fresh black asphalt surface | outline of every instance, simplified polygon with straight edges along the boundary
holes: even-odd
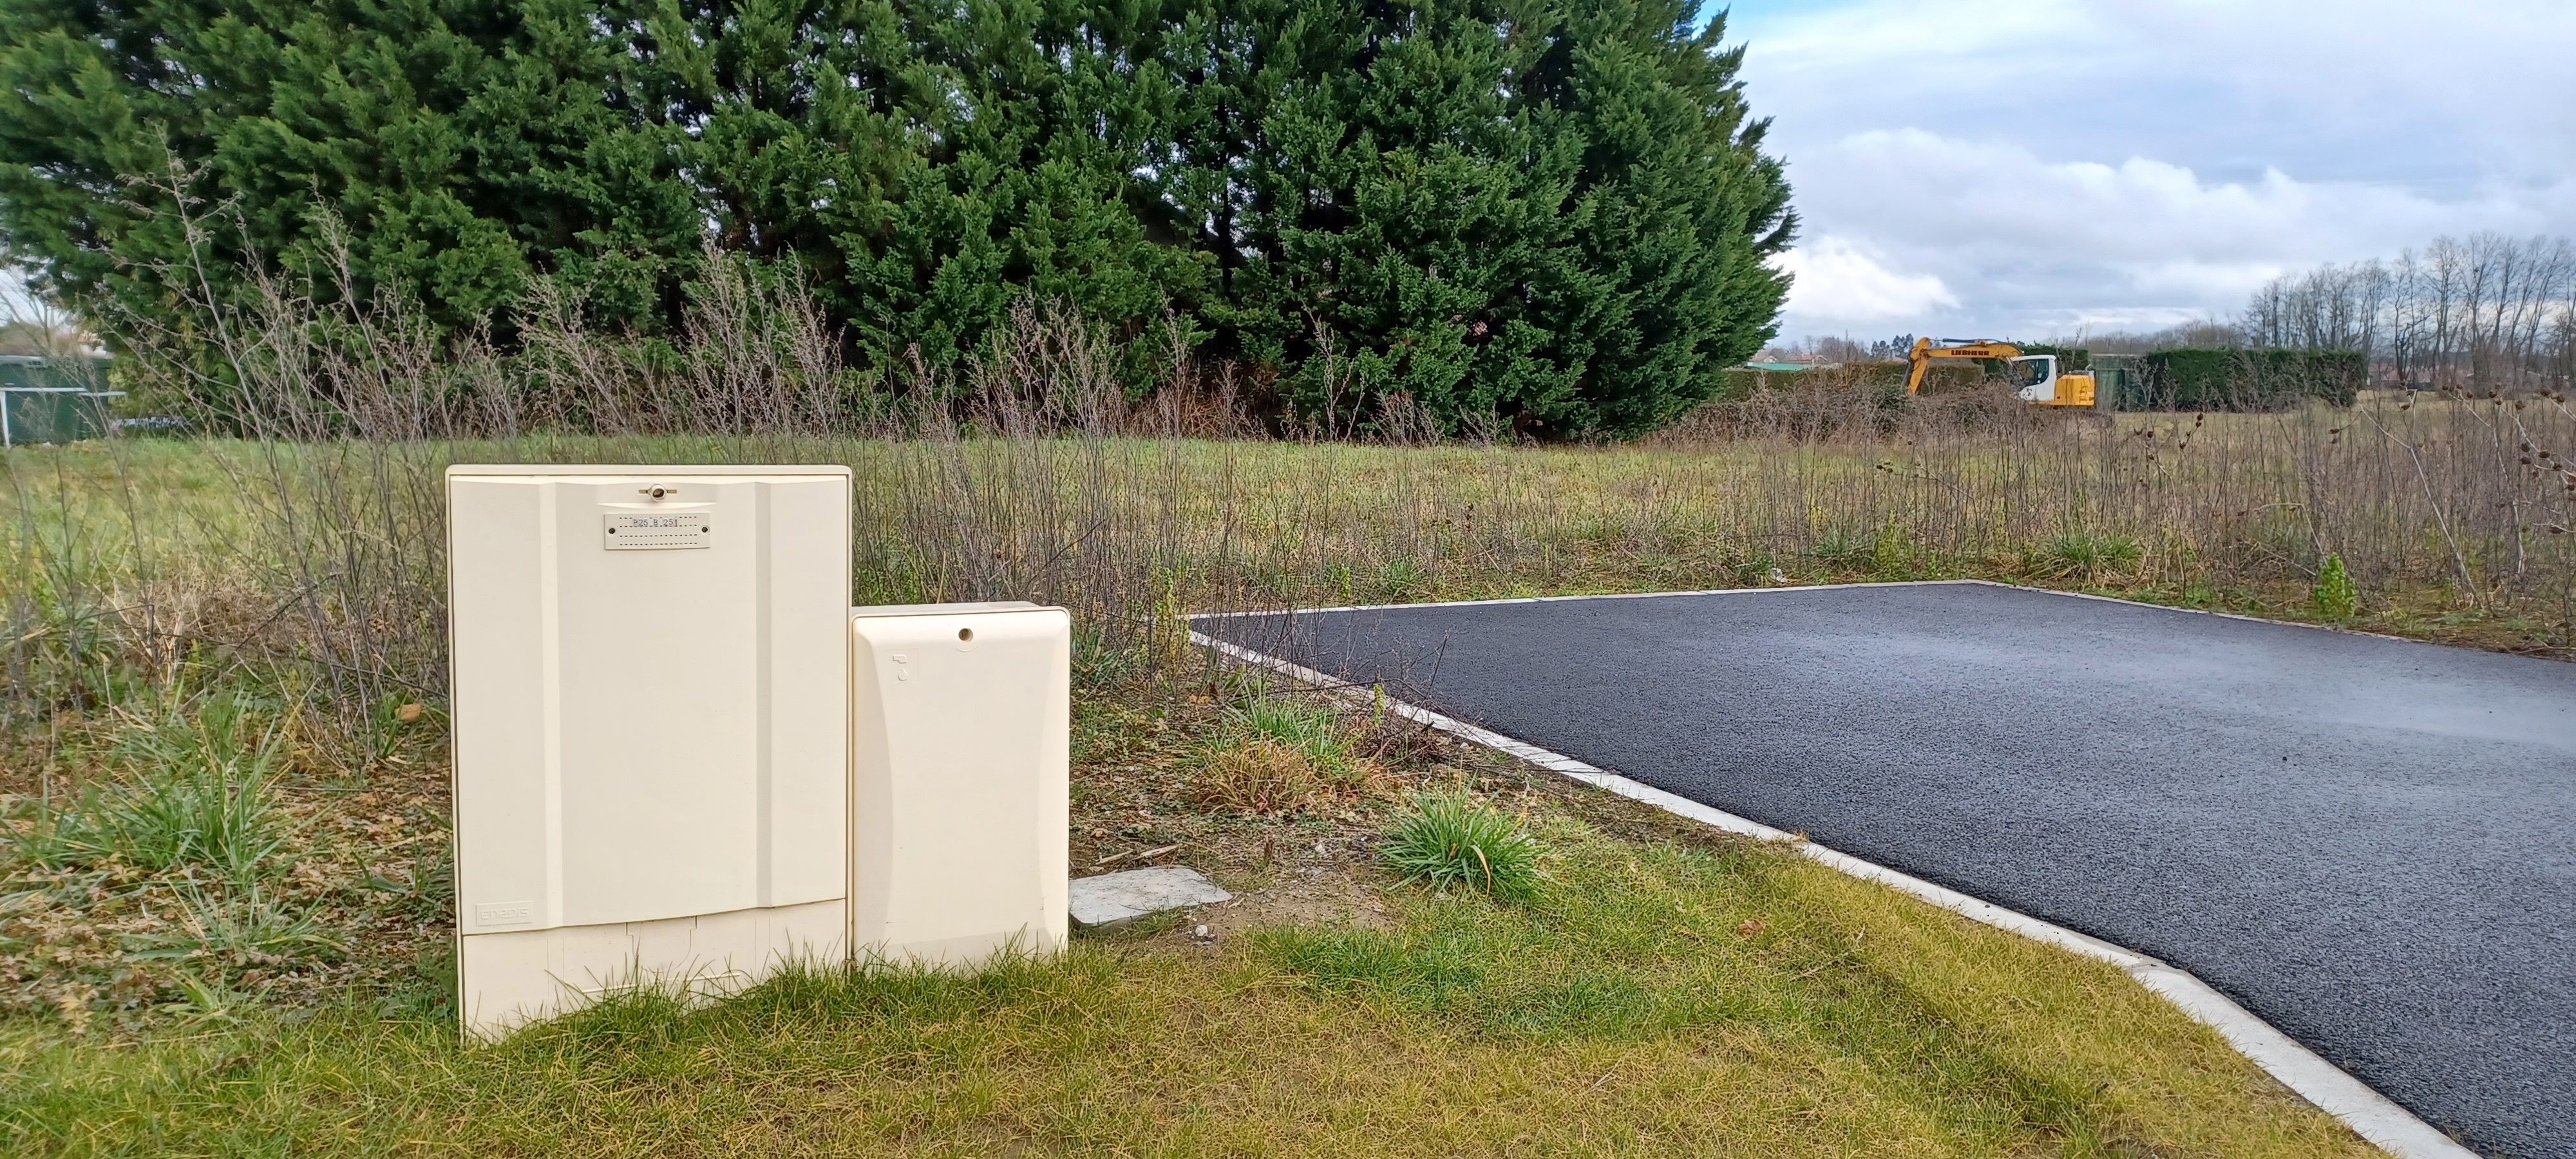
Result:
[[[1385,684],[1391,695],[2178,965],[2481,1153],[2576,1157],[2576,665],[1981,584],[1929,584],[1403,607],[1200,620],[1202,632],[1360,682]]]

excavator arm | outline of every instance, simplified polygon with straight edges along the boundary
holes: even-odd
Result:
[[[1994,341],[1947,339],[1936,341],[1928,337],[1918,338],[1909,352],[1910,369],[1907,381],[1907,394],[1917,394],[1935,359],[1979,359],[2008,360],[2021,356],[2021,349],[2009,343]]]

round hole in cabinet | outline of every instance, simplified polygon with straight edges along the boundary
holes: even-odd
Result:
[[[972,628],[958,628],[956,635],[956,648],[960,651],[971,651],[975,646],[975,634]]]

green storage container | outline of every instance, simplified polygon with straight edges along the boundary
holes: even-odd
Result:
[[[83,437],[81,417],[82,392],[75,388],[29,387],[0,387],[0,446],[70,442]]]
[[[47,374],[47,359],[31,356],[0,356],[0,389],[71,385],[54,383]]]
[[[0,446],[70,442],[105,436],[114,429],[113,408],[123,392],[96,389],[104,382],[104,359],[53,360],[28,356],[0,356]]]
[[[2148,409],[2144,379],[2137,355],[2097,355],[2092,358],[2092,369],[2097,381],[2097,409],[2129,411]]]

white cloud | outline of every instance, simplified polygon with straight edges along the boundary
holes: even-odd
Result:
[[[2487,228],[2530,233],[2550,226],[2544,209],[2506,195],[2447,203],[2394,185],[2352,182],[2302,182],[2274,169],[2244,182],[2212,181],[2180,165],[2141,157],[2117,163],[2049,161],[2015,145],[1959,139],[1910,129],[1860,133],[1810,154],[1792,170],[1802,209],[1821,240],[1792,269],[1815,271],[1818,293],[1794,291],[1783,333],[1838,332],[1884,321],[2021,334],[2157,325],[2233,311],[2256,286],[2278,274],[2324,262],[2390,254],[2439,234]]]
[[[2037,336],[2053,330],[2152,327],[2234,310],[2267,277],[2321,263],[2389,255],[2447,232],[2576,233],[2576,73],[2562,63],[2576,36],[2576,5],[2562,0],[2496,0],[2428,6],[2412,0],[1993,0],[1970,6],[1924,0],[1864,0],[1835,7],[1765,11],[1766,0],[1737,0],[1728,36],[1748,41],[1747,90],[1757,113],[1775,118],[1771,146],[1787,159],[1819,292],[1794,291],[1784,334],[1848,332],[1863,324]],[[1864,292],[1903,279],[1930,279],[1945,295]],[[1851,272],[1825,268],[1829,249]]]
[[[1828,236],[1783,254],[1776,265],[1793,275],[1788,311],[1794,316],[1828,318],[1850,323],[1874,323],[1913,318],[1937,307],[1957,307],[1958,300],[1937,275],[1912,275],[1895,272],[1845,238]]]

